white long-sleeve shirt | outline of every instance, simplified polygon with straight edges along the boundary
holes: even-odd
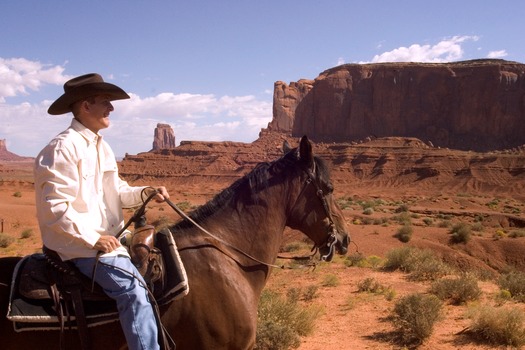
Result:
[[[101,235],[116,235],[124,225],[122,208],[133,207],[141,204],[141,192],[145,187],[133,187],[119,178],[117,165],[113,151],[100,135],[93,133],[74,118],[70,127],[56,137],[40,152],[35,161],[35,187],[37,215],[44,246],[56,251],[63,260],[84,257],[96,257],[97,251],[93,247]],[[128,254],[124,246],[108,254]]]

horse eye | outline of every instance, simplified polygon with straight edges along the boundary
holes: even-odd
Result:
[[[332,194],[334,190],[334,188],[332,184],[328,184],[327,187],[327,192],[328,194]]]

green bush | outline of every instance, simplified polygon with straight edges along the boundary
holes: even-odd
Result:
[[[5,248],[7,247],[15,241],[14,237],[12,237],[5,233],[0,233],[0,248]]]
[[[358,267],[362,267],[367,264],[366,263],[366,258],[363,254],[359,253],[354,253],[345,257],[344,263],[345,266],[349,267],[354,266]]]
[[[399,239],[400,241],[405,243],[409,242],[412,237],[413,231],[412,225],[406,224],[405,225],[398,229],[397,233],[393,236]]]
[[[415,343],[420,344],[432,334],[434,325],[441,317],[442,302],[436,296],[432,295],[425,295],[416,293],[404,297],[399,300],[394,307],[392,321],[395,327],[399,332],[404,343]]]
[[[432,226],[433,222],[433,219],[428,217],[424,217],[426,218],[423,218],[423,223],[424,221],[425,225],[430,226]]]
[[[312,285],[311,285],[307,287],[303,293],[303,300],[307,302],[312,300],[318,297],[318,286]]]
[[[328,287],[333,287],[338,286],[340,282],[338,277],[335,275],[331,274],[327,274],[324,278],[322,284],[323,286]]]
[[[437,280],[432,283],[430,290],[430,292],[442,300],[450,300],[451,303],[455,305],[463,304],[469,301],[477,300],[481,295],[481,290],[478,285],[478,281],[471,275],[463,274],[458,278],[452,278],[454,279],[446,278]]]
[[[22,239],[26,239],[32,237],[33,235],[33,230],[31,229],[27,229],[23,231],[22,230],[21,237]]]
[[[468,224],[462,223],[458,223],[453,226],[449,233],[451,234],[451,241],[454,243],[466,243],[470,240],[471,236],[471,228]]]
[[[430,250],[426,250],[410,247],[400,247],[387,252],[386,261],[384,267],[387,271],[400,270],[409,274],[409,278],[413,280],[419,281],[434,280],[443,276],[450,272],[450,268],[444,263]]]
[[[510,309],[504,308],[497,308],[490,306],[484,306],[471,313],[471,318],[470,333],[476,338],[490,343],[496,345],[503,345],[517,347],[525,346],[525,330],[523,326],[524,318],[524,314],[520,309],[514,308]]]
[[[297,302],[287,300],[275,292],[264,290],[259,301],[258,312],[258,320],[255,349],[260,350],[286,350],[292,348],[297,348],[300,344],[300,337],[310,334],[313,330],[315,321],[321,312],[321,309],[313,307],[302,308]]]
[[[368,207],[363,210],[363,214],[368,215],[372,215],[374,213],[374,209],[372,207]]]
[[[501,275],[497,282],[499,286],[502,290],[506,290],[510,293],[512,298],[519,301],[524,302],[525,300],[525,274],[521,272],[517,271],[512,271]]]

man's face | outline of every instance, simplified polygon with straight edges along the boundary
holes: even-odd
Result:
[[[109,96],[103,95],[97,95],[92,99],[83,102],[82,111],[80,118],[81,123],[96,134],[99,130],[107,128],[110,124],[109,115],[114,109],[112,104],[111,104]]]

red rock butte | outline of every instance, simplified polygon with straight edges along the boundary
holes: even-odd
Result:
[[[313,80],[301,80],[289,84],[279,81],[274,86],[273,120],[268,124],[268,130],[290,133],[297,138],[305,134],[316,142],[345,142],[362,139],[369,136],[380,137],[398,136],[403,137],[414,137],[437,146],[465,150],[484,151],[516,147],[525,144],[525,64],[501,60],[488,59],[438,64],[430,63],[404,63],[346,64],[326,70]]]

